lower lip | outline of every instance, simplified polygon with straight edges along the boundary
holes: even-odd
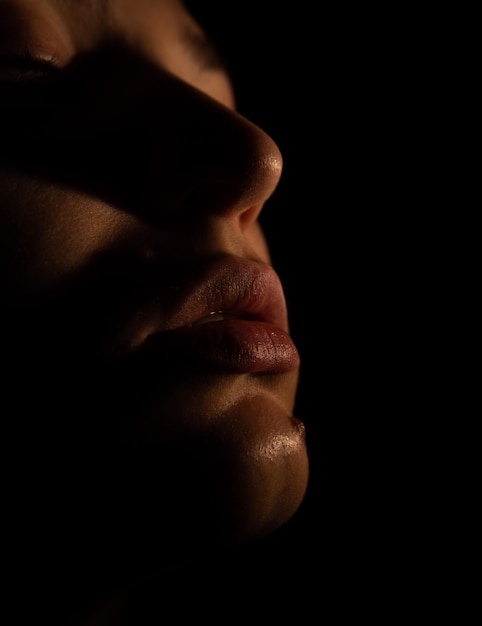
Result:
[[[289,334],[281,328],[264,322],[235,319],[228,319],[179,329],[149,336],[143,347],[149,351],[162,352],[164,358],[172,355],[175,361],[193,365],[200,364],[238,373],[284,372],[296,369],[300,364],[299,354]]]

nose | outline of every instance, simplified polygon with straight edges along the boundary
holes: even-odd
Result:
[[[264,131],[230,108],[179,78],[157,68],[130,62],[128,76],[126,72],[110,81],[98,110],[103,122],[103,131],[110,129],[105,138],[103,162],[109,164],[114,183],[121,195],[124,208],[151,222],[164,226],[178,226],[210,216],[235,219],[244,226],[256,219],[264,204],[278,184],[282,169],[282,158],[278,146]]]
[[[172,145],[165,154],[167,163],[162,158],[155,158],[159,147],[157,141],[163,141],[161,121],[161,136],[153,135],[149,173],[146,189],[148,196],[157,198],[155,206],[182,218],[211,214],[227,217],[236,216],[246,223],[256,219],[261,209],[278,184],[282,170],[282,157],[277,145],[265,132],[242,116],[200,92],[194,91],[187,85],[179,85],[175,96],[183,106],[181,115],[177,117],[172,136]],[[163,181],[164,171],[167,175]]]
[[[276,144],[266,133],[240,115],[201,92],[175,79],[163,80],[151,101],[142,103],[139,119],[143,120],[143,134],[146,139],[143,160],[146,168],[140,201],[140,208],[146,217],[177,223],[214,215],[227,218],[234,217],[244,224],[249,224],[256,219],[264,204],[277,186],[282,171],[282,157]],[[165,105],[166,98],[170,100],[171,107]]]

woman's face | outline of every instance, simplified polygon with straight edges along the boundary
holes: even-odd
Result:
[[[46,552],[67,571],[71,562],[95,562],[98,572],[151,561],[154,568],[168,561],[173,554],[204,542],[252,538],[274,530],[294,515],[305,493],[308,471],[303,425],[292,416],[300,361],[289,336],[283,294],[258,223],[259,213],[278,183],[282,165],[278,148],[267,135],[237,113],[228,74],[200,28],[177,0],[0,0],[0,306],[4,338],[3,419],[14,483],[11,523],[30,551]]]

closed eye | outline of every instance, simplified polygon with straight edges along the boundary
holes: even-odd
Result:
[[[31,80],[40,80],[58,77],[63,69],[59,67],[54,60],[39,58],[35,58],[28,56],[0,54],[0,81],[7,80],[20,80],[24,79]]]
[[[17,121],[21,115],[45,112],[55,113],[59,107],[64,105],[69,95],[69,90],[66,79],[67,74],[62,68],[47,60],[18,55],[0,54],[0,112],[8,111]]]

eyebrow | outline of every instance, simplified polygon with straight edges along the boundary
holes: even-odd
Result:
[[[191,27],[187,27],[182,34],[183,43],[195,62],[199,65],[202,70],[222,71],[229,75],[231,74],[230,64],[225,55],[221,52],[219,48],[204,30],[198,30]],[[62,0],[67,3],[84,5],[89,8],[95,6],[101,10],[105,10],[112,0]]]

